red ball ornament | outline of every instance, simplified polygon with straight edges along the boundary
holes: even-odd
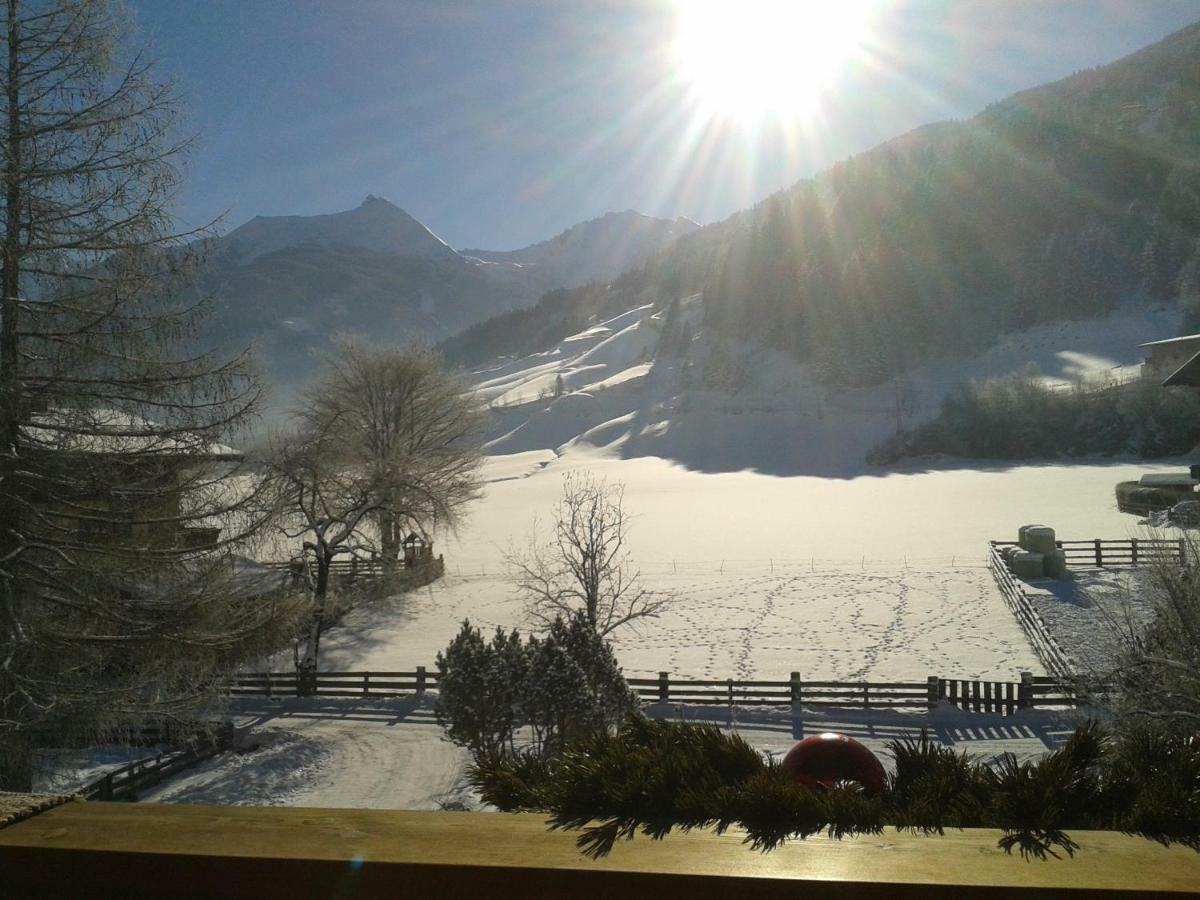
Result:
[[[869,794],[882,793],[886,782],[885,771],[876,756],[864,745],[845,735],[834,733],[824,733],[804,738],[790,750],[782,762],[782,769],[798,783],[814,789],[821,788],[827,789],[842,781],[856,781]]]

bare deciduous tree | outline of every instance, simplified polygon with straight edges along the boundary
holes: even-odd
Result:
[[[86,741],[152,715],[183,715],[209,700],[224,674],[292,629],[286,604],[251,602],[214,578],[213,571],[228,570],[228,553],[253,533],[256,522],[214,461],[224,452],[218,443],[254,411],[259,391],[245,357],[222,360],[196,349],[195,331],[206,310],[185,285],[189,235],[172,230],[170,205],[187,139],[176,137],[181,107],[172,84],[159,80],[149,57],[124,50],[131,35],[120,15],[103,0],[4,0],[0,6],[0,221],[0,697],[0,789],[30,787],[32,735],[37,729]]]
[[[415,344],[402,348],[373,348],[343,336],[326,360],[326,371],[319,383],[305,393],[298,416],[309,434],[335,428],[341,453],[349,465],[385,490],[382,505],[370,516],[378,530],[380,554],[386,563],[397,562],[405,532],[414,530],[426,536],[439,527],[454,526],[462,509],[478,496],[483,410],[465,386],[442,370],[439,356],[427,346]]]
[[[511,551],[505,556],[515,583],[526,599],[528,617],[548,627],[557,618],[567,619],[581,612],[599,635],[606,635],[626,624],[658,616],[672,598],[646,590],[630,560],[627,543],[630,518],[623,506],[624,488],[582,471],[567,473],[549,542],[541,543],[535,537],[525,551]]]
[[[305,391],[294,416],[299,426],[293,434],[274,440],[265,460],[267,492],[275,497],[276,517],[288,538],[301,538],[305,554],[315,562],[314,611],[296,664],[301,671],[316,672],[321,635],[329,620],[329,575],[333,560],[340,555],[377,552],[395,564],[404,532],[411,528],[427,538],[435,529],[455,525],[466,505],[478,496],[480,407],[458,382],[441,371],[436,354],[424,347],[373,349],[344,338],[326,359],[323,374]]]

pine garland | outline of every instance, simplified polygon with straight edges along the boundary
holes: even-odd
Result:
[[[550,828],[581,830],[577,846],[593,859],[608,854],[619,839],[631,839],[638,831],[659,840],[675,829],[713,828],[720,834],[734,825],[745,829],[750,847],[769,851],[788,839],[827,833],[834,837],[881,832],[885,825],[939,835],[949,828],[984,827],[1004,830],[1000,846],[1037,856],[1078,849],[1067,830],[1111,829],[1200,848],[1200,740],[1142,726],[1111,736],[1095,721],[1079,727],[1062,747],[1032,762],[1005,753],[989,765],[931,742],[927,733],[890,741],[887,749],[897,765],[882,795],[870,796],[851,783],[814,791],[791,780],[778,762],[759,753],[736,734],[727,734],[716,727],[633,717],[614,733],[598,733],[568,745],[552,759],[529,751],[480,753],[470,772],[471,781],[486,802],[502,810],[548,813]]]

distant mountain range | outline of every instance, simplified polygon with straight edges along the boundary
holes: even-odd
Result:
[[[1200,28],[1197,23],[1127,58],[1006,99],[967,121],[931,124],[876,147],[713,225],[654,219],[627,210],[582,223],[542,243],[514,251],[454,250],[414,218],[385,200],[369,197],[358,209],[326,216],[257,218],[212,243],[201,286],[220,300],[219,328],[231,343],[259,338],[269,374],[285,391],[312,372],[312,353],[339,331],[364,333],[381,342],[398,342],[416,336],[437,340],[449,363],[462,366],[539,351],[631,308],[652,304],[682,371],[692,360],[709,381],[729,380],[731,353],[781,350],[827,385],[876,385],[928,360],[980,354],[1006,334],[1050,322],[1104,316],[1119,305],[1177,306],[1185,311],[1185,327],[1200,327]],[[695,296],[686,327],[677,318],[672,301]]]
[[[327,215],[259,217],[208,243],[198,275],[202,291],[216,300],[216,337],[232,345],[257,339],[266,370],[282,399],[312,372],[314,356],[339,332],[361,333],[378,342],[400,342],[414,338],[437,340],[496,314],[530,305],[548,290],[608,279],[639,264],[697,226],[688,220],[666,221],[631,212],[613,213],[574,227],[552,239],[521,250],[456,252],[423,224],[389,201],[369,195],[357,209]]]
[[[549,288],[574,287],[594,281],[608,280],[642,262],[655,253],[667,247],[677,239],[698,229],[698,224],[686,218],[678,218],[672,222],[647,216],[632,210],[611,213],[574,226],[548,240],[515,251],[462,250],[462,254],[488,263],[513,265],[529,271]]]

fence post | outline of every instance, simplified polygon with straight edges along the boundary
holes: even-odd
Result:
[[[940,699],[939,694],[940,678],[937,676],[929,676],[927,679],[927,708],[934,709],[937,705]]]
[[[1178,539],[1179,564],[1182,566],[1186,565],[1187,561],[1186,556],[1186,547],[1184,539]]]
[[[732,677],[727,680],[727,684],[728,704],[732,707],[734,702],[733,685],[734,683]]]
[[[369,693],[369,684],[370,672],[364,672],[362,678],[362,691],[363,697],[367,697]]]
[[[100,800],[113,800],[113,773],[110,772],[104,776],[100,792]]]
[[[271,673],[268,671],[266,674],[266,694],[268,698],[273,697],[272,690],[272,686]]]
[[[659,691],[658,702],[664,704],[669,703],[669,672],[664,671],[660,671],[659,676]]]
[[[1138,540],[1136,537],[1131,539],[1132,560],[1132,564],[1136,565],[1138,562]]]
[[[862,686],[863,694],[863,699],[864,709],[869,709],[870,705],[868,691],[868,685],[865,681]]]
[[[1017,710],[1033,708],[1033,675],[1029,672],[1020,672],[1021,681],[1018,687],[1017,704]]]
[[[799,672],[794,671],[790,673],[790,689],[792,712],[793,717],[797,717],[800,713],[802,693],[801,680]]]
[[[1102,567],[1103,563],[1101,544],[1101,540],[1097,537],[1094,541],[1095,563],[1097,568]]]
[[[426,691],[426,668],[423,666],[416,666],[416,697],[423,697]]]

